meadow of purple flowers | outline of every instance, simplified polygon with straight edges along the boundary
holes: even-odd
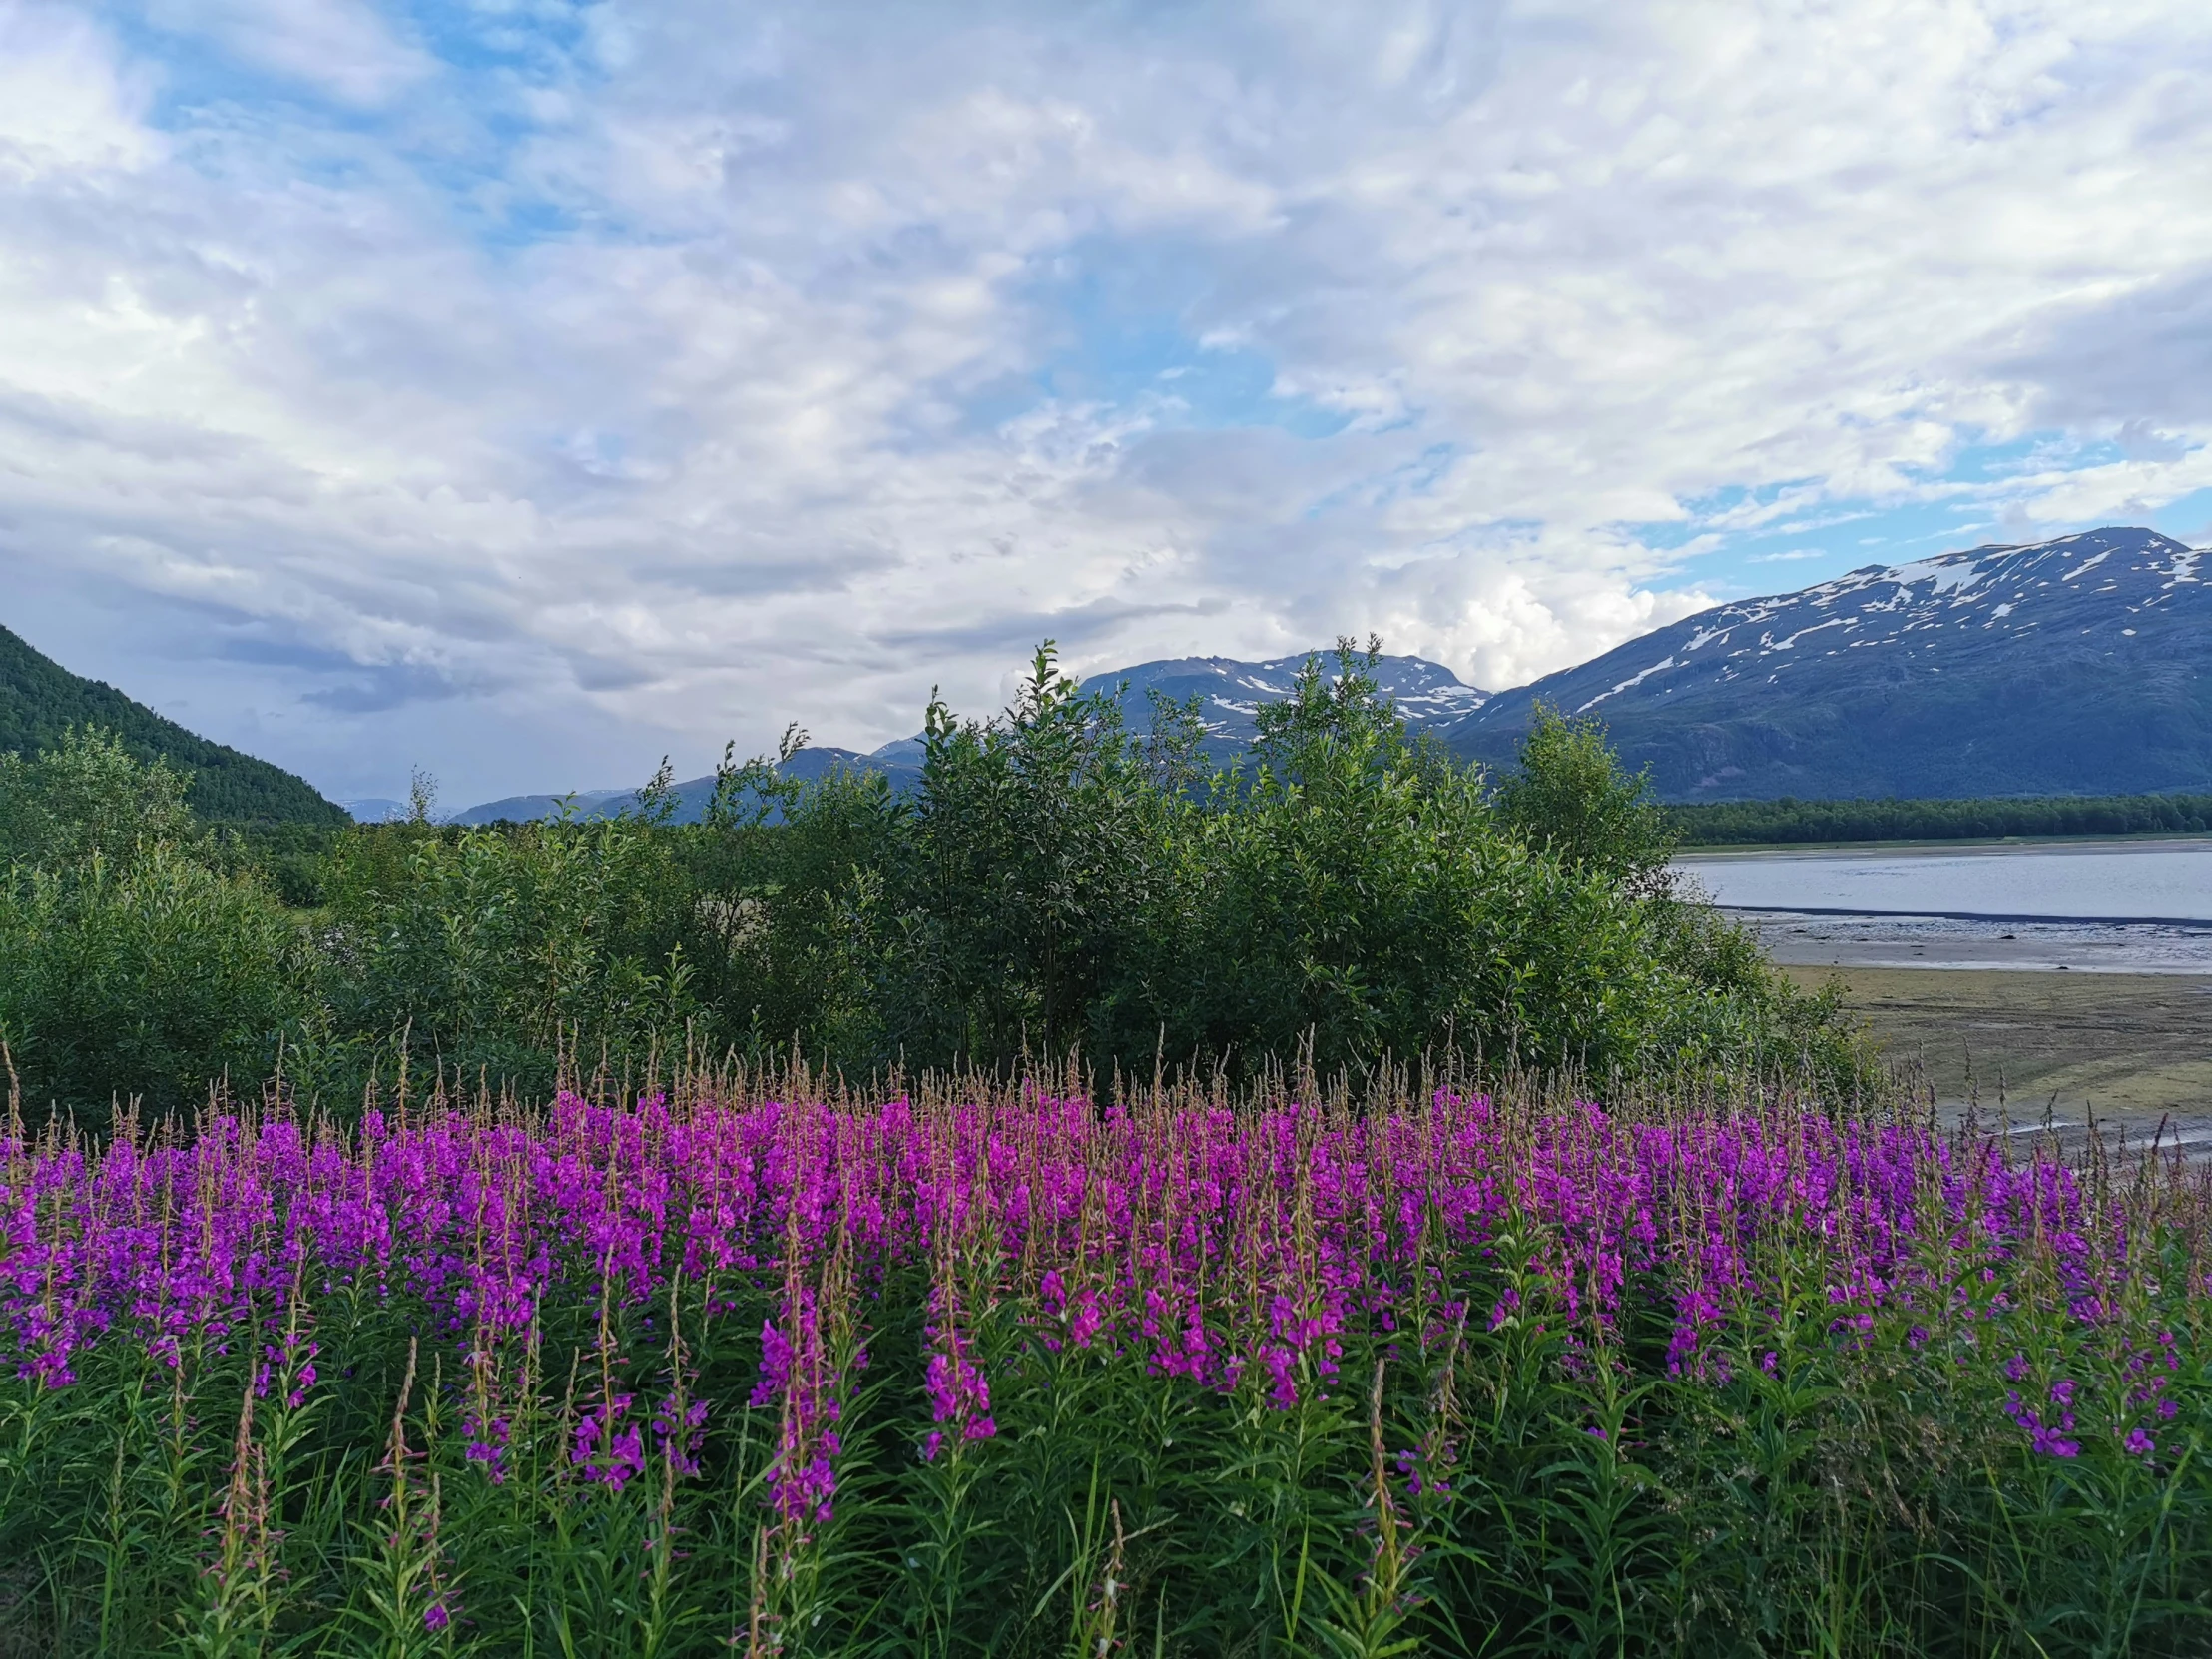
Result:
[[[1781,1094],[1594,1105],[1525,1088],[1383,1087],[1356,1106],[1339,1089],[1158,1089],[1103,1107],[1074,1084],[900,1088],[867,1100],[786,1078],[695,1078],[641,1095],[563,1093],[543,1110],[442,1092],[369,1110],[348,1128],[267,1101],[94,1141],[13,1127],[0,1156],[0,1652],[420,1653],[2199,1653],[2212,1651],[2212,1389],[2202,1357],[2212,1296],[2212,1185],[2173,1154],[2087,1162],[1891,1113],[1836,1115]]]

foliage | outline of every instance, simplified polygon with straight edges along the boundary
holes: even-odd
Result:
[[[268,1071],[309,1007],[311,969],[299,930],[252,871],[215,868],[212,847],[185,805],[185,780],[163,762],[143,766],[110,734],[70,731],[57,748],[32,759],[0,754],[0,1030],[34,1102],[103,1111],[112,1100],[142,1097],[153,1107],[191,1105],[230,1072],[256,1078]]]
[[[333,1029],[373,1039],[402,1034],[411,1056],[539,1090],[549,1087],[561,1051],[583,1045],[615,1067],[643,1066],[656,1040],[680,1037],[695,1010],[682,938],[691,921],[672,840],[633,821],[444,830],[421,823],[341,838],[323,868],[323,988]]]
[[[725,801],[753,805],[715,814],[695,842],[723,931],[695,948],[703,1004],[748,1014],[721,1034],[752,1053],[792,1032],[806,1050],[858,1072],[893,1064],[1006,1066],[1023,1053],[1085,1052],[1099,1065],[1142,1075],[1162,1056],[1249,1073],[1299,1051],[1327,1070],[1445,1046],[1597,1071],[1712,1064],[1817,1066],[1841,1078],[1859,1063],[1832,1011],[1791,991],[1726,923],[1675,902],[1662,879],[1665,828],[1592,738],[1534,745],[1519,820],[1491,808],[1480,778],[1407,736],[1362,653],[1345,643],[1332,672],[1309,661],[1289,702],[1262,711],[1252,763],[1230,774],[1206,767],[1194,710],[1161,708],[1143,739],[1125,732],[1113,694],[1081,695],[1041,650],[1018,700],[998,721],[962,722],[932,705],[920,789],[902,799],[868,776],[838,775],[809,788],[780,788],[766,763],[731,778]]]
[[[61,745],[72,729],[100,728],[142,763],[165,762],[186,780],[186,802],[200,818],[212,822],[343,825],[347,815],[296,776],[237,750],[203,739],[105,684],[73,675],[4,628],[0,628],[0,753],[28,756]]]
[[[89,1109],[103,1118],[110,1102],[141,1096],[152,1109],[192,1105],[227,1075],[258,1078],[270,1070],[310,1006],[304,942],[295,923],[252,875],[225,876],[170,843],[156,842],[117,857],[98,850],[59,869],[17,867],[0,885],[0,1028],[32,1102]]]
[[[1539,703],[1532,726],[1522,745],[1517,769],[1497,789],[1498,814],[1509,829],[1569,865],[1594,871],[1639,891],[1663,887],[1668,861],[1676,849],[1677,835],[1666,811],[1652,796],[1647,772],[1625,777],[1597,719],[1570,719]]]
[[[111,1144],[0,1135],[0,1651],[50,1653],[696,1655],[1524,1654],[2196,1655],[2212,1635],[2212,1287],[2206,1185],[2179,1159],[2067,1165],[2051,1147],[1825,1111],[1781,1093],[1625,1096],[1609,1110],[1557,1096],[1382,1082],[1366,1101],[1274,1087],[1233,1104],[1216,1084],[1095,1103],[1047,1080],[823,1103],[805,1075],[689,1072],[644,1101],[562,1096],[544,1113],[442,1092],[384,1101],[352,1131],[297,1115],[283,1094],[153,1135],[129,1118]]]
[[[56,868],[71,865],[97,854],[111,861],[129,856],[140,843],[178,844],[195,838],[197,827],[185,800],[188,781],[163,759],[143,766],[112,733],[66,729],[56,747],[32,757],[0,752],[0,862]]]
[[[2212,795],[2178,795],[2024,799],[1800,801],[1795,799],[1677,806],[1666,810],[1686,845],[1709,845],[2212,832]]]
[[[201,832],[181,814],[174,772],[137,766],[112,739],[84,739],[0,776],[45,783],[0,792],[0,820],[22,843],[15,926],[44,932],[29,961],[61,951],[85,847],[161,842],[175,917],[205,916],[209,956],[266,975],[251,997],[238,976],[210,976],[238,1010],[186,1073],[203,1079],[255,1052],[330,1102],[358,1098],[370,1081],[448,1068],[541,1095],[565,1064],[631,1076],[688,1052],[810,1056],[856,1077],[902,1065],[1009,1070],[1034,1057],[1080,1054],[1102,1074],[1148,1075],[1165,1061],[1255,1077],[1298,1056],[1326,1072],[1445,1051],[1603,1076],[1738,1068],[1815,1073],[1848,1087],[1864,1063],[1833,1005],[1791,990],[1741,933],[1668,889],[1663,828],[1592,730],[1546,726],[1493,804],[1483,778],[1409,736],[1373,676],[1377,652],[1342,643],[1333,667],[1309,661],[1289,702],[1265,710],[1248,764],[1217,772],[1195,707],[1162,705],[1142,735],[1124,729],[1118,696],[1082,694],[1043,647],[1013,705],[993,720],[962,720],[932,701],[917,788],[899,793],[874,774],[839,771],[804,784],[783,770],[805,738],[794,730],[778,758],[723,766],[705,823],[676,825],[668,767],[623,817],[462,829],[434,822],[434,783],[418,776],[405,823]],[[174,962],[115,947],[100,1001],[47,996],[42,1015],[13,1015],[25,1043],[82,1057],[110,1038],[68,1025],[132,1001],[124,973],[187,980],[194,944],[176,937]],[[159,1093],[177,1082],[83,1059],[41,1070],[38,1098],[94,1108],[110,1088]]]
[[[264,822],[218,824],[209,830],[201,851],[211,866],[233,874],[256,872],[284,903],[295,910],[311,911],[323,905],[328,860],[348,831],[351,826]]]

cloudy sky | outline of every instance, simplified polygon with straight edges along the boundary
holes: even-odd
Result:
[[[334,797],[401,794],[412,763],[439,774],[449,806],[516,791],[634,783],[667,751],[686,775],[803,721],[820,740],[863,748],[912,731],[931,686],[980,713],[1044,635],[1080,670],[1186,653],[1271,656],[1370,629],[1493,689],[1567,665],[1707,603],[1938,550],[2121,521],[2212,540],[2212,9],[2194,0],[1256,1],[1248,5],[666,0],[0,0],[0,624],[204,732],[294,767]]]

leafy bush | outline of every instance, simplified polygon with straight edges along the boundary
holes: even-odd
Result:
[[[194,1106],[224,1076],[256,1081],[280,1064],[283,1043],[311,1007],[311,965],[300,931],[284,910],[252,876],[224,876],[168,842],[154,842],[115,858],[97,850],[59,869],[17,867],[0,886],[0,1026],[31,1102],[89,1110],[101,1121],[110,1102],[141,1098],[152,1110]]]
[[[111,862],[129,857],[142,844],[185,844],[197,838],[198,827],[185,802],[187,780],[164,761],[142,764],[114,736],[97,730],[70,728],[55,748],[32,757],[0,752],[0,863],[61,868],[99,854]]]
[[[793,1032],[806,1050],[861,1072],[888,1064],[1006,1066],[1024,1053],[1084,1051],[1097,1065],[1148,1074],[1157,1057],[1247,1072],[1298,1053],[1328,1071],[1454,1046],[1502,1060],[1605,1071],[1714,1065],[1805,1066],[1841,1083],[1860,1063],[1832,1008],[1791,990],[1741,931],[1674,895],[1665,875],[1668,830],[1638,780],[1624,780],[1594,728],[1543,724],[1494,808],[1479,777],[1409,738],[1372,676],[1373,656],[1344,645],[1333,673],[1310,661],[1290,702],[1263,710],[1251,765],[1225,774],[1204,767],[1191,711],[1161,708],[1143,739],[1124,732],[1113,695],[1082,696],[1041,651],[1015,704],[993,722],[961,722],[932,706],[920,788],[904,801],[867,776],[785,790],[766,764],[730,776],[726,810],[701,832],[701,874],[729,926],[697,949],[707,1006],[752,1011],[720,1034],[751,1051]]]
[[[0,755],[0,1031],[31,1102],[103,1114],[111,1102],[139,1098],[155,1109],[194,1105],[227,1075],[258,1080],[278,1064],[285,1038],[311,1007],[312,964],[298,929],[252,871],[221,872],[209,862],[212,845],[185,805],[185,779],[162,762],[141,764],[109,733],[70,730],[55,749],[33,758]]]
[[[204,835],[184,810],[176,777],[92,736],[0,773],[0,833],[18,861],[12,922],[32,944],[14,973],[13,1029],[55,1054],[90,1055],[122,1040],[94,1027],[128,1007],[175,1039],[132,1038],[131,1055],[40,1074],[83,1104],[119,1079],[152,1099],[281,1046],[288,1074],[329,1101],[357,1097],[372,1078],[445,1067],[540,1094],[567,1071],[639,1075],[686,1052],[812,1057],[859,1077],[893,1067],[1012,1069],[1033,1057],[1081,1055],[1103,1074],[1149,1075],[1163,1060],[1250,1078],[1298,1058],[1326,1073],[1454,1050],[1492,1063],[1619,1073],[1794,1069],[1849,1088],[1864,1065],[1832,1005],[1791,990],[1741,932],[1675,894],[1665,873],[1670,836],[1639,780],[1623,779],[1597,728],[1546,717],[1499,788],[1409,736],[1373,676],[1375,654],[1342,642],[1333,667],[1309,661],[1289,702],[1265,709],[1248,764],[1225,772],[1208,765],[1196,708],[1160,705],[1143,735],[1125,730],[1117,696],[1082,694],[1044,646],[1013,705],[992,720],[963,720],[931,702],[918,787],[897,794],[876,774],[841,772],[802,785],[770,759],[725,766],[704,824],[674,825],[667,768],[624,818],[461,829],[433,824],[427,779],[406,824]],[[170,960],[126,944],[151,882],[167,882]],[[108,951],[79,989],[34,964]]]
[[[564,1051],[590,1069],[601,1061],[642,1071],[656,1042],[677,1041],[696,1011],[682,943],[689,894],[671,839],[636,820],[443,830],[423,825],[340,839],[323,873],[325,992],[334,1029],[368,1038],[405,1037],[411,1056],[540,1091],[548,1088]]]
[[[1573,720],[1539,703],[1533,725],[1522,746],[1516,772],[1501,782],[1495,797],[1505,826],[1564,863],[1589,870],[1642,892],[1662,889],[1679,836],[1667,813],[1652,795],[1647,773],[1624,777],[1614,752],[1606,745],[1603,724],[1593,719]]]

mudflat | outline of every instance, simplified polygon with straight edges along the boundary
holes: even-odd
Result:
[[[2170,1115],[2173,1129],[2212,1148],[2212,975],[2041,972],[1786,965],[1781,970],[1807,988],[1838,982],[1846,1007],[1863,1019],[1892,1062],[1921,1068],[1942,1106],[1956,1108],[1973,1096],[1992,1117],[2001,1093],[2011,1121],[2025,1124],[2050,1112],[2060,1122],[2081,1123],[2089,1112],[2125,1125],[2132,1139]]]

